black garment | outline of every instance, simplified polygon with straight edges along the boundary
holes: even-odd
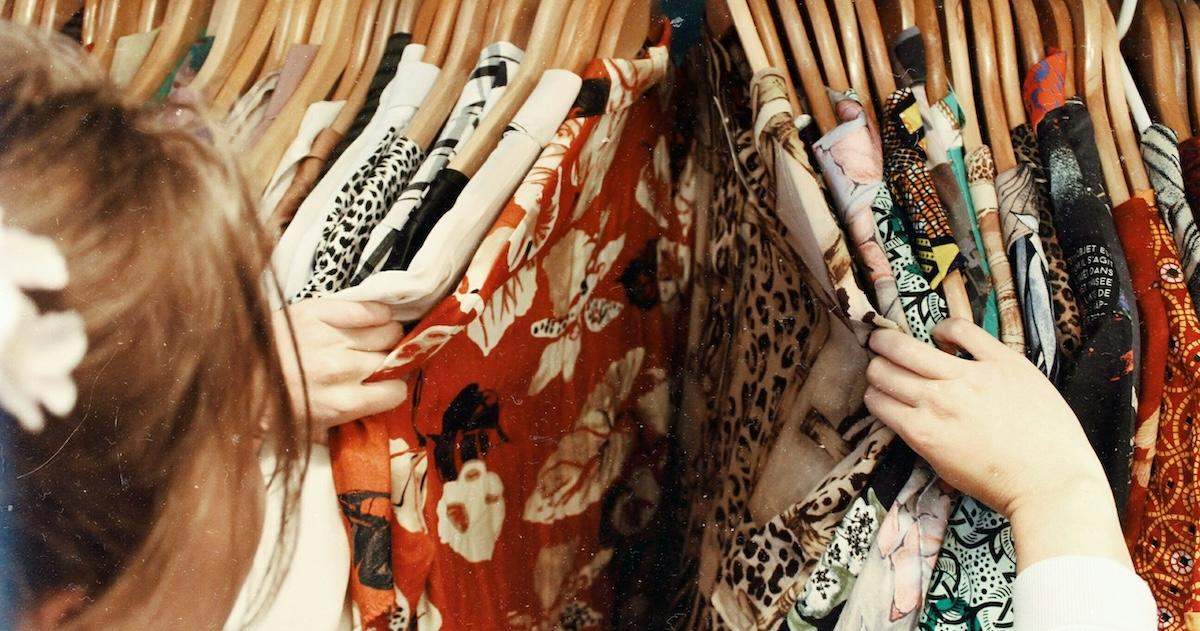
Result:
[[[1082,102],[1075,98],[1049,113],[1038,127],[1039,150],[1049,176],[1055,223],[1082,318],[1083,347],[1073,371],[1065,377],[1062,393],[1082,424],[1105,469],[1118,506],[1124,506],[1129,482],[1133,432],[1136,415],[1136,363],[1140,356],[1137,313],[1129,270],[1112,218],[1110,201],[1105,189],[1090,116]]]
[[[412,36],[408,33],[394,33],[389,37],[379,65],[372,79],[363,105],[340,142],[326,161],[320,177],[333,165],[355,139],[359,137],[377,110],[383,91],[395,76],[404,48],[411,42]]]
[[[382,269],[387,270],[407,270],[409,266],[432,230],[445,214],[453,208],[459,196],[470,179],[459,171],[447,168],[439,172],[431,183],[423,201],[407,220],[400,231],[393,231],[389,236],[395,235],[395,244],[384,244],[391,247],[380,249],[390,253]]]

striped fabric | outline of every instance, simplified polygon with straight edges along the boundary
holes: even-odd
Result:
[[[1142,154],[1152,186],[1156,194],[1159,208],[1168,229],[1172,233],[1184,267],[1188,290],[1195,304],[1200,302],[1200,231],[1197,227],[1193,213],[1186,199],[1181,161],[1175,131],[1156,122],[1141,133]]]
[[[447,122],[429,153],[380,224],[374,228],[351,284],[356,285],[383,266],[387,260],[394,244],[407,241],[400,238],[407,224],[415,226],[418,222],[408,222],[410,216],[417,217],[430,184],[455,156],[459,146],[467,141],[490,106],[498,100],[515,76],[524,52],[512,43],[498,42],[484,49],[453,110],[454,114]]]

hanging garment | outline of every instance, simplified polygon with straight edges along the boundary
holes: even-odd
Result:
[[[1194,221],[1200,226],[1200,137],[1194,136],[1179,144],[1179,148],[1184,181],[1184,187],[1189,207],[1193,210]]]
[[[320,180],[298,210],[295,219],[283,235],[272,256],[272,266],[279,274],[286,297],[291,298],[301,293],[313,272],[316,253],[322,242],[326,226],[344,216],[346,210],[363,192],[368,177],[375,174],[375,168],[408,124],[438,78],[439,68],[420,61],[424,53],[424,46],[414,44],[407,47],[395,76],[384,91],[380,107],[364,131]],[[389,161],[396,167],[407,143],[399,143],[401,151]],[[371,209],[381,214],[389,207],[381,202]],[[394,182],[380,180],[382,176],[375,181],[394,188]]]
[[[673,573],[676,594],[669,615],[677,629],[776,629],[803,589],[804,579],[826,547],[841,516],[865,483],[891,433],[871,419],[852,415],[861,405],[866,354],[845,320],[832,316],[840,312],[799,257],[799,235],[791,234],[780,215],[804,211],[785,183],[772,186],[771,174],[794,177],[805,171],[779,170],[776,133],[785,134],[791,147],[799,146],[788,108],[757,106],[784,100],[781,74],[773,70],[753,78],[755,109],[751,109],[751,77],[738,44],[710,38],[705,45],[703,89],[714,97],[703,117],[713,138],[698,151],[713,158],[711,196],[699,205],[711,214],[696,223],[705,225],[706,239],[699,243],[694,321],[703,324],[689,345],[689,383],[683,407],[692,411],[680,432],[686,437],[678,489],[684,509],[680,568]],[[820,199],[804,198],[804,205],[830,213]]]
[[[987,263],[997,304],[999,320],[999,338],[1005,345],[1021,354],[1025,353],[1025,335],[1021,307],[1017,300],[1012,271],[1006,252],[1000,225],[999,202],[995,184],[996,168],[990,147],[983,145],[973,151],[967,158],[968,177],[970,184],[970,196],[978,219],[979,233],[983,241]]]
[[[380,104],[384,91],[396,74],[404,52],[412,40],[411,34],[400,32],[389,36],[375,72],[372,76],[362,105],[339,143],[327,158],[322,174],[332,166],[349,147],[351,143],[359,137],[372,119]]]
[[[276,70],[268,73],[259,79],[250,89],[237,99],[224,121],[224,128],[230,139],[231,146],[236,150],[244,150],[249,149],[248,141],[251,134],[263,118],[271,98],[279,83],[280,71]]]
[[[109,76],[115,85],[122,88],[127,87],[144,62],[157,38],[159,29],[155,28],[145,32],[128,34],[119,38],[115,44],[109,72]]]
[[[655,147],[664,146],[669,117],[657,89],[668,67],[666,33],[662,43],[649,49],[647,60],[594,60],[586,70],[583,97],[544,153],[559,155],[558,165],[532,170],[493,226],[491,239],[507,238],[471,264],[486,267],[482,286],[461,289],[441,303],[408,334],[376,378],[401,378],[409,384],[409,400],[396,410],[338,428],[332,438],[339,495],[352,531],[355,564],[350,593],[367,629],[408,628],[416,617],[439,621],[442,629],[526,629],[606,627],[615,608],[608,566],[635,550],[654,514],[670,410],[668,368],[683,295],[665,296],[657,288],[679,281],[674,268],[657,264],[658,254],[689,242],[684,225],[671,211],[669,175],[655,168]],[[649,209],[638,202],[637,188],[654,190]]]
[[[1168,228],[1172,233],[1181,258],[1193,304],[1200,303],[1200,233],[1192,209],[1188,203],[1184,189],[1183,175],[1176,133],[1169,128],[1156,123],[1144,130],[1141,136],[1142,155],[1150,181],[1156,195],[1158,207]]]
[[[1035,194],[1031,199],[1037,220],[1037,235],[1041,240],[1047,264],[1052,300],[1054,305],[1055,333],[1061,353],[1056,384],[1070,370],[1082,347],[1079,309],[1074,292],[1070,285],[1065,259],[1055,226],[1050,201],[1049,180],[1040,161],[1036,137],[1027,122],[1012,129],[1013,144],[1018,163],[1032,174]]]
[[[1195,493],[1197,478],[1198,450],[1193,419],[1200,417],[1200,321],[1190,297],[1188,283],[1172,235],[1152,203],[1154,195],[1148,192],[1135,196],[1114,210],[1114,218],[1123,243],[1143,314],[1144,343],[1143,399],[1153,403],[1139,408],[1138,449],[1133,472],[1127,528],[1135,569],[1149,584],[1159,607],[1159,629],[1181,630],[1192,627],[1200,613],[1200,588],[1195,581],[1199,539],[1196,530]]]
[[[965,124],[965,116],[952,91],[937,103],[929,105],[923,84],[913,86],[912,91],[921,113],[926,141],[925,152],[929,174],[948,219],[965,265],[960,270],[963,274],[976,323],[995,337],[1000,337],[999,308],[971,191],[964,159],[962,128]]]
[[[296,90],[310,67],[321,47],[314,45],[294,45],[288,52],[273,88],[269,95],[265,95],[265,106],[260,110],[256,108],[246,122],[246,126],[238,129],[232,140],[234,146],[245,149],[253,148],[277,117]]]
[[[1048,260],[1039,231],[1039,217],[1046,212],[1046,199],[1042,196],[1033,171],[1027,163],[1018,160],[1017,165],[996,175],[995,182],[1002,228],[1015,281],[1014,285],[1024,324],[1025,342],[1025,356],[1055,384],[1059,381],[1062,357],[1056,335],[1056,319]]]
[[[1124,505],[1128,488],[1135,412],[1136,363],[1139,357],[1137,313],[1125,257],[1114,228],[1089,112],[1079,99],[1064,100],[1059,88],[1065,63],[1059,54],[1040,63],[1027,76],[1025,90],[1027,107],[1037,115],[1039,148],[1048,174],[1058,235],[1066,256],[1070,279],[1082,313],[1083,350],[1071,373],[1065,376],[1061,392],[1078,417],[1105,470],[1118,505]]]
[[[440,175],[456,154],[458,147],[467,143],[489,106],[497,102],[518,71],[524,51],[509,42],[498,42],[485,48],[461,93],[450,117],[435,142],[432,149],[401,194],[378,225],[374,226],[350,284],[358,285],[372,274],[380,270],[394,247],[409,248],[417,222],[410,229],[409,216],[419,217],[426,211],[421,207],[427,193],[437,191],[432,204],[448,212],[466,184],[466,177],[442,176],[438,187],[433,185],[436,176]],[[415,256],[416,250],[405,250]],[[387,269],[407,269],[403,266]],[[561,121],[554,121],[554,128]]]
[[[878,311],[908,334],[910,329],[895,277],[877,232],[871,207],[883,186],[882,150],[878,135],[871,130],[864,111],[856,96],[838,93],[832,99],[841,124],[811,145],[842,224],[852,239],[857,259],[865,268],[865,274],[872,285]]]
[[[387,270],[371,275],[362,283],[337,293],[340,299],[379,301],[391,306],[394,319],[403,322],[416,322],[460,284],[459,294],[464,294],[463,287],[481,287],[482,279],[477,275],[490,273],[494,253],[508,242],[508,233],[492,231],[487,242],[482,241],[492,228],[497,217],[531,169],[553,170],[563,157],[559,151],[543,153],[574,103],[581,84],[579,76],[564,70],[551,69],[544,72],[542,78],[513,120],[499,143],[476,174],[456,197],[451,209],[431,232],[424,246],[407,270]],[[473,258],[486,263],[466,271]],[[440,193],[431,190],[432,201],[439,202]],[[466,295],[460,295],[460,303],[466,303]]]
[[[286,227],[288,222],[271,223],[271,218],[275,216],[274,211],[290,187],[297,174],[300,165],[311,152],[315,141],[320,133],[331,125],[340,113],[347,101],[318,101],[308,106],[302,119],[296,135],[285,151],[267,186],[260,203],[260,217],[268,226],[272,233],[278,237]],[[290,222],[290,214],[285,218]]]
[[[151,98],[152,102],[161,104],[167,102],[170,95],[175,91],[183,89],[189,85],[205,62],[214,42],[214,36],[204,36],[192,43],[183,56],[165,78],[159,88]]]
[[[330,156],[343,136],[333,128],[327,126],[319,131],[313,139],[308,151],[297,161],[289,182],[270,212],[266,225],[273,230],[275,235],[284,235],[290,226],[304,200],[310,196]]]
[[[949,219],[940,199],[934,182],[926,166],[927,159],[924,148],[925,131],[919,108],[911,89],[904,88],[888,96],[882,126],[885,174],[894,199],[907,213],[906,231],[912,236],[912,244],[923,273],[932,287],[937,288],[948,273],[962,268],[965,263],[954,237]]]
[[[911,476],[916,458],[914,452],[900,441],[895,441],[887,448],[865,489],[852,503],[839,524],[828,547],[808,578],[802,594],[788,614],[787,627],[788,631],[833,631],[842,613],[844,604],[848,600],[865,565],[880,528],[890,509],[895,503],[903,486]]]
[[[953,502],[952,493],[925,464],[918,464],[883,520],[874,538],[859,576],[835,626],[837,631],[857,631],[864,628],[873,631],[899,631],[915,629],[921,616],[925,596],[939,553]]]

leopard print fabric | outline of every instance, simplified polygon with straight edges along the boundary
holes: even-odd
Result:
[[[394,128],[384,138],[377,153],[360,167],[335,198],[334,206],[327,215],[320,243],[316,251],[312,273],[307,283],[293,301],[333,293],[348,287],[355,268],[371,233],[387,213],[423,159],[424,151],[407,137],[400,137]]]
[[[705,94],[715,95],[698,126],[697,140],[709,143],[692,150],[711,157],[711,192],[699,204],[697,256],[691,319],[701,330],[692,332],[684,397],[682,485],[686,526],[669,627],[676,629],[776,629],[802,590],[806,577],[832,538],[837,524],[865,484],[882,448],[891,441],[891,433],[872,419],[850,414],[861,405],[861,389],[857,401],[831,405],[842,393],[829,393],[833,379],[809,380],[810,375],[845,367],[855,375],[865,369],[866,353],[845,323],[831,316],[839,310],[817,290],[819,286],[797,252],[796,241],[775,213],[775,187],[755,146],[748,70],[739,48],[712,40],[705,47]]]
[[[1049,182],[1045,170],[1040,161],[1036,138],[1027,122],[1012,129],[1011,135],[1018,163],[1027,164],[1033,174],[1037,192],[1033,204],[1039,220],[1039,234],[1047,260],[1059,346],[1063,352],[1059,374],[1067,374],[1081,350],[1081,316],[1074,293],[1069,284],[1069,277],[1063,251],[1058,239],[1049,204]]]

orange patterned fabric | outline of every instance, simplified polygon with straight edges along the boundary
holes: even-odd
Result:
[[[1139,407],[1137,443],[1127,525],[1135,569],[1149,584],[1160,608],[1159,629],[1174,631],[1189,628],[1186,620],[1200,612],[1195,565],[1198,550],[1196,490],[1197,445],[1193,419],[1200,418],[1200,325],[1188,289],[1176,245],[1153,203],[1153,194],[1145,191],[1113,210],[1114,219],[1125,250],[1143,319],[1144,352],[1143,399],[1152,403]]]

